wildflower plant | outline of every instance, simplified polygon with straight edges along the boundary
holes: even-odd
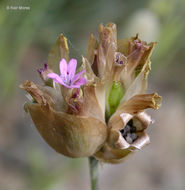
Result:
[[[33,97],[33,101],[25,104],[25,109],[30,115],[38,131],[48,144],[58,152],[69,157],[90,157],[90,162],[92,179],[97,179],[96,172],[98,161],[109,163],[120,163],[130,154],[139,150],[149,143],[149,137],[146,132],[147,127],[154,121],[151,118],[145,111],[147,108],[158,109],[161,103],[161,97],[156,93],[146,94],[147,86],[147,79],[151,65],[150,57],[156,43],[147,43],[139,39],[138,35],[128,39],[117,40],[116,24],[110,23],[105,26],[99,24],[99,41],[91,34],[86,56],[82,58],[81,64],[77,69],[77,60],[74,58],[70,59],[67,41],[63,34],[60,35],[50,52],[48,58],[48,62],[43,69],[38,70],[45,85],[39,85],[27,80],[21,87]],[[97,185],[97,180],[92,181],[92,189],[96,189]]]

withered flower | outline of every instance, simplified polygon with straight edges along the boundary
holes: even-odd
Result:
[[[99,25],[99,40],[96,40],[92,34],[90,37],[86,58],[82,56],[82,65],[78,68],[79,73],[75,74],[77,63],[76,59],[71,59],[67,65],[69,58],[68,53],[67,39],[61,34],[56,43],[51,50],[48,59],[49,71],[44,79],[45,84],[41,86],[27,80],[21,87],[27,91],[33,98],[33,102],[25,104],[26,109],[30,114],[33,121],[36,127],[46,142],[58,152],[69,157],[81,157],[94,156],[99,160],[105,162],[116,163],[120,162],[130,153],[140,149],[149,143],[149,137],[146,133],[145,130],[152,121],[151,117],[145,113],[145,109],[149,108],[158,109],[160,106],[161,98],[157,93],[149,94],[145,94],[147,87],[147,78],[150,68],[150,56],[156,43],[147,43],[140,40],[138,36],[128,39],[117,41],[117,32],[115,24],[110,23],[105,26]],[[49,79],[53,79],[52,84],[45,82]],[[59,70],[61,74],[58,76]]]

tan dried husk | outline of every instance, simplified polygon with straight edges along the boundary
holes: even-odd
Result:
[[[67,42],[67,38],[62,34],[60,34],[54,45],[51,49],[48,56],[48,64],[51,69],[55,72],[58,72],[59,70],[59,66],[58,68],[59,63],[62,58],[65,58],[67,62],[69,59],[69,50]]]
[[[125,156],[126,156],[130,153],[138,150],[149,144],[150,140],[148,135],[146,134],[145,130],[147,127],[152,121],[151,117],[146,114],[143,110],[147,108],[149,108],[158,109],[160,105],[161,97],[156,94],[147,94],[145,95],[137,95],[133,97],[121,105],[120,106],[114,114],[113,114],[108,123],[109,133],[106,145],[99,151],[95,154],[96,158],[103,162],[112,163],[118,163],[124,160]],[[140,136],[131,144],[130,144],[125,140],[121,134],[120,130],[124,128],[130,119],[137,119],[137,120],[141,126],[141,128],[137,131],[137,135]]]
[[[36,127],[41,135],[51,147],[52,147],[58,152],[70,157],[83,157],[91,155],[99,149],[106,139],[107,133],[107,128],[105,124],[100,117],[98,118],[93,117],[93,110],[87,110],[88,106],[84,106],[87,112],[91,112],[92,114],[73,115],[65,113],[63,109],[62,111],[58,106],[62,106],[63,102],[59,100],[60,96],[59,97],[55,89],[49,89],[49,93],[45,87],[41,87],[37,85],[32,82],[27,81],[24,85],[20,86],[23,88],[32,95],[32,96],[37,103],[27,103],[26,106],[27,111],[29,112]],[[51,97],[51,95],[56,94]]]
[[[69,114],[62,112],[58,112],[49,107],[44,109],[41,105],[35,104],[27,104],[27,108],[31,116],[34,123],[41,135],[51,147],[52,147],[58,152],[64,155],[71,157],[86,157],[91,155],[100,149],[100,148],[106,139],[106,135],[107,131],[105,124],[99,120],[93,117],[69,115]]]
[[[127,58],[128,63],[126,66],[126,67],[121,76],[121,80],[123,83],[126,89],[128,89],[130,85],[131,85],[135,78],[134,76],[135,74],[134,72],[135,70],[139,72],[142,70],[145,65],[150,65],[150,58],[153,50],[156,44],[156,42],[151,42],[153,43],[147,44],[148,43],[141,41],[138,37],[138,33],[135,37],[128,39],[119,40],[118,43],[118,51],[124,54]],[[143,45],[141,48],[136,48],[136,41],[137,41]]]
[[[33,98],[36,103],[27,103],[26,108],[39,132],[46,142],[58,152],[69,157],[81,157],[94,155],[97,159],[103,162],[114,163],[118,163],[124,160],[126,156],[135,151],[140,149],[144,146],[149,143],[149,138],[145,131],[147,127],[152,121],[150,117],[143,111],[147,108],[158,109],[160,105],[161,97],[155,93],[151,94],[145,94],[147,87],[147,78],[150,68],[150,57],[155,43],[148,44],[139,40],[138,36],[128,39],[117,41],[117,32],[115,24],[110,23],[105,26],[99,25],[99,40],[98,42],[92,34],[90,38],[86,58],[82,56],[82,64],[79,70],[85,69],[86,71],[84,75],[87,80],[87,84],[80,89],[80,94],[78,98],[70,98],[75,91],[61,87],[54,82],[53,88],[45,86],[40,86],[28,81],[22,86]],[[121,100],[116,112],[111,116],[106,125],[105,120],[105,109],[109,94],[113,81],[120,81],[125,89],[125,94]],[[66,38],[61,33],[56,43],[51,50],[48,57],[48,63],[51,69],[56,72],[58,71],[58,65],[61,58],[69,59],[69,52]],[[131,118],[141,123],[141,129],[138,133],[139,138],[130,144],[123,138],[120,132]],[[119,58],[118,62],[122,61],[122,64],[117,64],[115,61],[117,54]]]
[[[116,131],[115,133],[115,139],[118,138],[116,142],[115,140],[115,146],[113,147],[107,143],[104,144],[100,151],[96,152],[94,156],[100,161],[102,162],[115,164],[123,162],[127,157],[128,156],[144,147],[145,146],[150,143],[150,141],[149,136],[145,133],[147,132],[143,132],[139,138],[131,145],[124,141],[123,137],[120,137],[120,133],[119,135]]]

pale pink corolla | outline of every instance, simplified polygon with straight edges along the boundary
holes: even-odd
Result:
[[[86,79],[81,75],[86,71],[84,70],[83,70],[80,72],[76,74],[75,75],[77,64],[77,60],[75,59],[71,59],[67,65],[67,61],[63,58],[59,63],[60,75],[59,75],[55,73],[49,73],[47,76],[52,79],[53,79],[53,81],[62,85],[68,88],[80,88],[80,86],[86,84]]]

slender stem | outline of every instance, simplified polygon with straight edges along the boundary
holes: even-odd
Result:
[[[96,190],[100,189],[98,187],[98,160],[97,160],[93,157],[89,157],[89,162],[90,172],[91,186],[91,190]]]

